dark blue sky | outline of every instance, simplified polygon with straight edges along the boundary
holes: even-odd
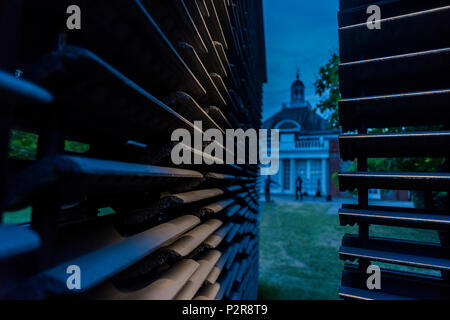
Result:
[[[264,119],[279,111],[283,102],[290,102],[290,85],[295,80],[296,70],[300,68],[300,76],[306,87],[306,98],[314,107],[320,99],[316,96],[313,84],[317,78],[320,67],[328,61],[330,51],[338,49],[337,15],[338,7],[338,0],[263,0],[264,7],[267,56],[268,82],[264,88]]]

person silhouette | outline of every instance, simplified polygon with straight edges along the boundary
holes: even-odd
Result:
[[[296,200],[299,200],[299,194],[300,196],[300,200],[303,200],[302,189],[302,185],[303,181],[300,176],[298,176],[295,183],[296,189]]]
[[[270,203],[272,201],[271,198],[271,186],[272,184],[277,185],[279,184],[271,180],[271,179],[270,175],[265,181],[265,188],[264,186],[265,192],[265,197],[266,203]]]

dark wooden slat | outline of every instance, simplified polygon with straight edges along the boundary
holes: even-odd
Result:
[[[450,87],[450,81],[446,75],[450,70],[450,48],[446,47],[438,50],[419,52],[408,54],[341,64],[339,67],[341,95],[344,99],[362,97],[368,97],[382,95],[403,94],[430,91],[448,90]]]
[[[177,294],[173,300],[192,300],[205,281],[209,273],[213,268],[215,264],[220,257],[221,253],[216,250],[209,250],[195,261],[200,264],[198,268],[195,272],[189,279],[188,281],[183,287]]]
[[[186,65],[150,13],[139,0],[129,1],[125,8],[122,1],[88,1],[83,1],[82,6],[87,13],[83,19],[84,26],[83,30],[96,30],[96,32],[90,32],[82,33],[79,44],[93,51],[144,88],[160,99],[175,91],[183,91],[195,97],[202,97],[206,92]],[[122,28],[121,32],[110,32],[111,25]],[[130,48],[138,50],[122,50],[126,43]],[[159,75],[156,77],[149,77],[149,74]]]
[[[170,252],[171,257],[177,256],[179,258],[186,257],[194,251],[198,247],[212,234],[223,224],[221,220],[215,219],[210,219],[205,222],[194,229],[188,232],[183,235],[173,243],[162,249],[166,252]]]
[[[214,1],[214,3],[220,23],[228,45],[232,51],[236,50],[237,45],[236,42],[233,27],[232,28],[229,12],[228,0],[220,0],[218,1]]]
[[[390,56],[430,50],[440,49],[448,46],[448,40],[450,37],[450,27],[446,22],[450,17],[450,6],[438,8],[419,12],[416,12],[401,16],[383,19],[381,21],[381,29],[370,30],[365,23],[339,28],[340,46],[340,57],[342,62],[348,62]]]
[[[113,276],[148,255],[168,241],[177,237],[199,223],[198,217],[190,216],[184,216],[167,223],[155,227],[149,230],[136,235],[118,243],[93,252],[70,261],[63,263],[36,276],[32,281],[42,287],[38,288],[46,293],[57,294],[69,294],[71,293],[66,284],[67,279],[66,266],[77,265],[83,270],[83,274],[80,292],[85,292]],[[109,261],[109,268],[104,268],[103,261]]]
[[[220,289],[220,285],[216,283],[212,284],[207,284],[202,287],[198,292],[195,297],[194,300],[198,300],[202,301],[207,300],[214,300],[216,297]]]
[[[212,118],[220,124],[222,128],[227,129],[231,129],[237,126],[233,126],[227,118],[218,107],[211,106],[206,109],[206,112],[211,115]]]
[[[153,137],[169,136],[175,129],[184,128],[193,132],[195,126],[187,120],[91,52],[82,48],[68,46],[63,50],[55,51],[46,56],[35,69],[36,75],[32,77],[45,88],[54,93],[55,103],[63,108],[58,115],[63,133],[67,136],[90,142],[95,137],[104,137],[103,141],[109,141],[113,140],[125,142],[131,140],[142,142],[152,141]],[[36,121],[32,123],[26,122],[26,126],[36,126]],[[86,77],[87,72],[90,76]]]
[[[41,191],[51,185],[58,185],[57,191],[62,195],[64,194],[67,199],[76,198],[82,195],[95,194],[113,194],[150,189],[157,186],[167,188],[183,181],[203,179],[203,175],[194,171],[128,163],[68,156],[56,156],[42,159],[19,174],[10,184],[8,202],[9,206],[13,208],[26,206],[32,198],[38,197]],[[70,180],[74,184],[68,183]]]
[[[206,4],[206,0],[191,0],[197,2],[198,5],[203,16],[208,17],[210,16],[210,13]]]
[[[226,104],[226,102],[211,78],[203,63],[200,58],[197,54],[193,47],[186,43],[179,43],[177,47],[180,54],[189,66],[199,80],[206,89],[207,93],[200,101],[207,103],[210,105],[215,105],[222,106]]]
[[[192,97],[185,93],[181,92],[176,92],[166,99],[167,103],[171,108],[177,112],[182,115],[192,123],[196,121],[202,121],[202,125],[204,130],[211,129],[217,129],[223,133],[225,132],[221,128],[208,114]]]
[[[221,23],[220,23],[215,4],[213,0],[205,0],[206,5],[210,16],[206,17],[206,18],[213,40],[222,43],[225,49],[228,49],[228,45],[224,35]]]
[[[232,223],[227,223],[206,239],[204,244],[209,248],[217,248],[217,247],[223,240],[230,230],[232,229],[233,225]]]
[[[401,211],[389,211],[383,208],[378,209],[375,207],[371,207],[370,210],[365,210],[354,208],[343,208],[339,210],[339,216],[341,225],[353,225],[357,223],[366,223],[380,225],[419,228],[437,230],[446,230],[450,229],[450,216],[428,212],[424,210],[421,212],[408,212],[406,208]]]
[[[340,136],[339,140],[341,157],[345,161],[354,159],[362,156],[366,156],[370,158],[387,157],[446,157],[450,152],[441,146],[450,145],[450,132],[444,131],[440,132],[420,132],[393,134],[348,135]],[[414,148],[410,147],[414,144]]]
[[[341,259],[346,260],[366,259],[372,261],[382,262],[436,270],[443,271],[450,271],[450,261],[444,249],[438,244],[425,243],[414,241],[399,240],[383,238],[370,237],[365,247],[361,247],[358,236],[346,234],[340,247],[339,252]]]
[[[33,231],[26,227],[20,226],[0,226],[0,242],[2,245],[0,248],[0,261],[11,259],[17,256],[29,253],[36,250],[40,247],[40,240],[38,235]]]
[[[397,296],[398,295],[389,294],[375,290],[375,291],[361,289],[348,287],[342,285],[339,290],[339,296],[344,299],[351,300],[359,300],[363,301],[372,300],[416,300],[409,297]]]
[[[339,104],[340,122],[343,132],[353,131],[351,135],[341,135],[339,144],[342,161],[358,160],[358,172],[343,172],[339,174],[340,191],[358,190],[358,205],[343,205],[339,212],[341,225],[358,225],[359,235],[345,235],[339,252],[342,260],[358,261],[355,265],[345,265],[339,296],[348,300],[399,300],[448,299],[449,288],[447,279],[450,268],[447,236],[450,219],[445,209],[434,209],[433,191],[447,192],[450,188],[450,177],[448,173],[425,172],[367,172],[367,158],[447,158],[449,154],[445,147],[450,141],[450,136],[446,130],[450,124],[448,107],[450,82],[447,77],[450,55],[449,43],[450,27],[444,22],[450,18],[450,2],[437,0],[423,1],[410,0],[341,0],[338,17],[341,63],[339,67],[341,100]],[[396,207],[367,206],[368,189],[414,190],[426,193],[425,209]],[[439,231],[441,243],[431,243],[375,237],[369,237],[371,224],[434,230]],[[366,268],[377,262],[419,268],[421,273],[397,271],[382,269],[382,289],[368,290]],[[381,8],[381,29],[370,29],[367,23],[370,13],[365,12],[370,4]],[[392,129],[386,134],[369,134],[372,128]],[[424,269],[439,271],[442,276],[428,276],[430,272]],[[410,127],[420,127],[429,132],[417,132]],[[439,171],[448,171],[443,168],[435,168]]]
[[[193,121],[202,120],[202,129],[259,128],[261,123],[262,83],[265,79],[262,1],[198,0],[97,0],[62,0],[57,3],[20,1],[18,5],[9,6],[13,1],[7,0],[7,6],[0,5],[0,17],[6,17],[3,33],[11,33],[2,56],[7,58],[6,70],[22,69],[25,80],[12,78],[3,84],[0,73],[0,101],[9,103],[1,107],[0,158],[0,221],[2,211],[32,207],[31,229],[40,237],[40,247],[22,250],[23,241],[14,241],[15,250],[6,242],[17,238],[8,234],[0,248],[0,297],[10,299],[168,299],[186,297],[218,298],[218,275],[226,287],[221,296],[227,299],[254,299],[257,295],[258,239],[258,210],[256,184],[259,168],[255,165],[173,165],[170,155],[177,142],[171,142],[171,133],[178,128],[200,133]],[[37,160],[8,160],[11,128],[39,134]],[[82,30],[66,30],[67,5],[78,5],[82,10]],[[68,290],[68,265],[81,266],[82,290]],[[229,255],[213,282],[213,290],[201,290],[223,251]],[[67,140],[85,143],[89,149],[81,154],[66,151],[63,143]],[[187,153],[214,158],[187,146]],[[204,252],[215,254],[213,259],[198,256]],[[224,242],[232,228],[235,236]],[[217,75],[215,83],[210,74]]]
[[[224,190],[217,188],[213,189],[197,190],[183,193],[163,195],[160,201],[160,209],[166,209],[168,208],[200,201],[220,196],[224,194]]]
[[[147,286],[135,288],[137,287],[126,290],[120,290],[112,281],[108,281],[91,291],[81,296],[88,300],[98,300],[102,299],[113,300],[170,300],[174,299],[177,294],[189,280],[189,279],[195,272],[199,268],[199,264],[195,261],[191,259],[184,259],[171,266],[164,269],[156,278],[144,283]]]
[[[232,113],[236,114],[237,116],[241,116],[240,111],[237,106],[235,101],[231,95],[230,96],[230,92],[227,88],[222,78],[219,74],[213,73],[211,73],[211,77],[213,80],[216,86],[219,90],[225,99],[227,103],[226,107],[226,111]]]
[[[449,298],[449,285],[440,277],[410,272],[396,271],[384,268],[381,268],[382,280],[382,286],[381,290],[369,290],[365,287],[361,288],[360,283],[361,276],[357,265],[350,264],[346,264],[342,276],[342,285],[340,291],[344,294],[343,299],[356,300],[366,299],[375,300],[393,299],[410,300],[441,300]]]
[[[378,128],[427,125],[437,125],[448,124],[450,117],[450,109],[447,107],[450,103],[450,90],[439,90],[435,91],[419,92],[414,93],[368,97],[349,99],[343,99],[339,101],[340,122],[343,132],[351,131],[355,131],[358,127],[360,123],[365,123],[368,128]],[[423,113],[423,106],[427,106],[428,112]],[[408,117],[402,116],[408,113]]]
[[[416,0],[379,0],[377,1],[372,1],[364,5],[360,5],[340,11],[338,17],[339,27],[343,27],[357,24],[366,23],[369,16],[367,13],[367,8],[371,5],[376,5],[380,7],[382,19],[408,14],[429,9],[432,9],[448,5],[448,0],[430,0],[426,1]]]
[[[374,0],[339,0],[339,5],[341,10],[349,9],[350,8],[357,7],[365,5],[368,5],[374,2]]]
[[[395,173],[373,172],[345,172],[339,174],[340,189],[341,191],[352,190],[356,188],[367,187],[371,189],[384,189],[407,190],[424,190],[445,191],[450,189],[450,173],[407,173],[403,172]]]
[[[216,214],[220,212],[225,209],[233,203],[234,203],[234,199],[226,199],[219,201],[205,206],[198,210],[198,214],[203,217],[204,216],[208,216]]]
[[[186,42],[191,44],[197,52],[203,54],[207,53],[207,49],[199,32],[183,0],[169,0],[164,2],[157,0],[140,0],[142,4],[145,8],[155,20],[158,25],[174,46],[177,42]]]
[[[0,98],[3,103],[14,104],[22,104],[26,102],[28,103],[32,102],[40,104],[48,104],[52,102],[53,98],[50,92],[28,81],[14,77],[8,73],[4,72],[0,70]],[[29,104],[28,107],[32,107]]]
[[[226,76],[227,72],[214,45],[212,37],[210,32],[205,21],[204,15],[202,14],[200,6],[203,0],[199,1],[193,0],[186,0],[186,4],[193,19],[201,35],[206,46],[208,51],[207,55],[201,57],[209,73],[214,72],[221,74],[222,76]]]
[[[222,62],[226,67],[227,68],[229,68],[229,61],[226,53],[223,44],[217,41],[214,41],[214,45],[216,48],[216,49],[218,52]]]

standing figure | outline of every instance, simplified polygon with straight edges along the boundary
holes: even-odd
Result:
[[[273,184],[277,185],[279,184],[271,180],[271,179],[270,175],[265,181],[265,188],[264,186],[265,192],[265,197],[266,203],[270,203],[271,201],[270,194],[271,196],[271,191],[270,191],[272,183]]]
[[[296,189],[296,200],[299,200],[299,194],[300,196],[300,200],[303,200],[302,189],[302,184],[303,182],[300,176],[298,176],[295,183]]]
[[[320,197],[321,195],[321,180],[319,179],[317,184],[317,188],[316,197]]]

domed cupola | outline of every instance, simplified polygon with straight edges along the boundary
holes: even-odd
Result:
[[[303,83],[300,79],[300,75],[298,71],[297,74],[296,81],[294,81],[291,87],[291,107],[298,107],[305,106],[305,87]]]

